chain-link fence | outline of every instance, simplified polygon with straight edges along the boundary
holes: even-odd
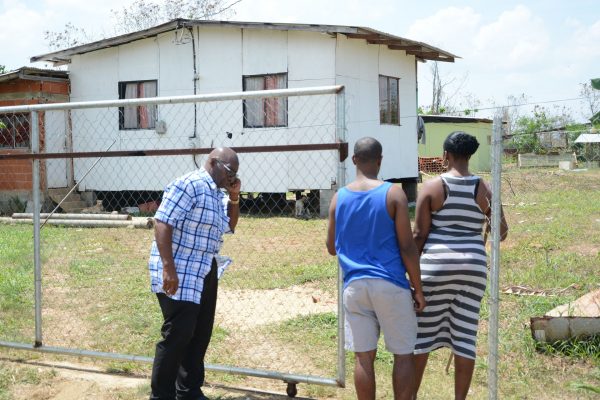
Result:
[[[61,353],[103,357],[124,361],[150,361],[160,330],[160,314],[154,298],[149,293],[146,268],[152,237],[152,230],[130,230],[125,227],[147,227],[160,203],[163,189],[174,179],[204,165],[209,150],[222,146],[235,148],[240,159],[239,176],[242,182],[241,217],[236,234],[227,236],[221,252],[235,261],[222,272],[214,338],[208,353],[209,369],[245,375],[281,379],[293,385],[299,382],[344,386],[344,352],[340,341],[343,326],[338,322],[339,302],[339,279],[336,259],[328,256],[324,247],[327,205],[335,189],[345,183],[341,163],[348,151],[344,136],[345,107],[342,86],[194,96],[11,107],[1,108],[0,190],[3,194],[2,212],[10,217],[15,212],[15,223],[29,219],[34,223],[34,251],[29,261],[35,260],[35,313],[10,332],[1,332],[0,345]],[[25,345],[27,332],[35,324],[35,346]],[[32,290],[23,289],[22,297],[33,296]],[[92,231],[81,226],[100,227]],[[10,310],[2,318],[10,318]]]

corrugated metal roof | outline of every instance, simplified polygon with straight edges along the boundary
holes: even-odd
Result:
[[[471,117],[463,116],[435,115],[427,115],[421,114],[420,117],[427,123],[469,123],[474,122],[489,123],[493,123],[493,120],[484,118]]]
[[[393,50],[402,50],[410,55],[414,55],[417,59],[450,62],[460,57],[425,43],[419,42],[385,33],[369,28],[361,27],[330,25],[306,24],[271,23],[230,21],[175,19],[166,23],[147,29],[94,42],[62,50],[31,57],[31,62],[48,61],[58,64],[68,63],[73,55],[82,54],[106,48],[117,46],[134,41],[156,36],[163,33],[178,29],[199,26],[215,26],[232,27],[248,29],[295,30],[320,32],[334,34],[343,34],[350,38],[366,40],[370,44],[386,45]]]
[[[600,134],[580,134],[575,141],[575,143],[600,143]]]
[[[10,81],[15,79],[34,80],[57,80],[64,81],[68,80],[68,72],[64,71],[48,69],[44,69],[29,67],[21,67],[21,68],[1,74],[0,75],[0,82]]]

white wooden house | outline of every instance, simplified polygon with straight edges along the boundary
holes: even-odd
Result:
[[[152,96],[169,96],[231,92],[270,88],[297,88],[330,85],[344,85],[346,102],[346,136],[351,154],[355,140],[364,136],[373,136],[382,142],[385,149],[380,178],[415,185],[418,174],[417,127],[417,62],[429,60],[453,62],[456,56],[427,44],[398,37],[368,28],[347,26],[210,21],[178,19],[149,29],[33,57],[31,61],[48,61],[56,65],[67,64],[71,81],[71,102]],[[231,115],[230,121],[211,129],[220,132],[217,142],[194,130],[203,117],[189,113],[168,115],[162,106],[148,112],[142,119],[126,114],[97,124],[94,132],[85,132],[88,141],[77,140],[78,121],[72,118],[73,151],[99,150],[110,144],[112,138],[139,138],[139,142],[121,139],[111,150],[121,149],[206,147],[212,145],[237,146],[271,144],[286,144],[277,133],[262,135],[260,143],[249,134],[269,124],[286,127],[290,121],[304,119],[302,113],[315,112],[307,107],[295,108],[289,103],[286,116],[271,116],[272,121],[256,121]],[[244,156],[241,172],[245,190],[256,192],[282,192],[294,189],[331,189],[332,174],[328,172],[319,178],[307,168],[306,173],[277,164],[277,158],[273,158],[272,178],[253,179],[248,165],[257,159]],[[125,167],[107,161],[100,164],[81,184],[80,190],[162,190],[167,180],[141,174],[116,173]],[[183,157],[178,161],[164,164],[170,178],[194,168],[191,157]],[[75,180],[83,174],[92,160],[75,160]],[[346,162],[347,181],[354,178],[354,169],[349,157]],[[153,160],[131,160],[138,167]],[[86,110],[88,119],[93,120],[95,110]],[[335,155],[331,154],[331,164],[335,164]],[[236,113],[246,113],[240,106]],[[228,138],[223,132],[234,132]]]

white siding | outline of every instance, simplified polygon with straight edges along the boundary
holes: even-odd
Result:
[[[72,57],[72,61],[69,67],[71,86],[70,102],[82,101],[101,100],[118,98],[118,48],[109,48]]]
[[[241,29],[212,27],[203,27],[198,30],[197,51],[197,68],[199,80],[199,93],[218,93],[238,91],[242,91],[242,38]]]
[[[294,88],[301,87],[331,85],[335,84],[335,53],[336,39],[326,34],[312,32],[296,31],[289,31],[288,36],[288,61],[289,59],[288,72],[289,86]]]
[[[403,178],[410,178],[418,176],[416,122],[416,86],[413,56],[406,56],[404,51],[390,50],[386,46],[368,45],[365,40],[349,39],[342,35],[338,35],[336,58],[336,83],[346,85],[347,121],[347,138],[351,153],[356,140],[365,136],[373,136],[383,144],[383,159],[380,177],[384,179]],[[379,93],[378,78],[379,74],[400,78],[399,88],[400,94],[400,126],[379,124]],[[346,163],[347,182],[355,178],[355,169],[349,158]]]
[[[146,39],[74,57],[70,67],[72,91],[71,101],[118,99],[118,83],[123,81],[158,80],[158,96],[193,94],[191,43],[179,45],[174,43],[174,32],[154,38]],[[169,131],[163,135],[157,134],[154,129],[142,130],[118,130],[118,112],[117,108],[75,110],[72,114],[74,151],[104,151],[115,141],[110,150],[154,149],[182,147],[186,148],[190,146],[188,137],[193,134],[193,106],[185,105],[176,110],[173,106],[158,106],[158,119],[166,122]],[[96,159],[74,159],[75,180],[79,182],[81,190],[162,190],[169,181],[193,168],[193,162],[189,157],[151,157],[106,158],[96,165],[85,179],[80,180]],[[181,63],[187,56],[189,63]]]
[[[413,56],[406,56],[404,51],[390,50],[385,46],[380,46],[379,67],[380,74],[399,78],[400,126],[381,125],[383,132],[381,141],[388,158],[392,158],[397,163],[382,163],[381,175],[383,179],[413,177],[418,177],[418,163],[417,132],[416,128],[417,118],[416,80],[414,58]]]
[[[242,29],[243,47],[243,52],[242,66],[243,75],[259,75],[269,73],[283,73],[288,71],[287,58],[288,53],[287,44],[287,31],[270,30]]]
[[[157,36],[158,46],[156,50],[156,54],[158,66],[158,93],[162,96],[168,96],[189,95],[193,94],[193,56],[191,38],[191,33],[186,29],[167,33]]]
[[[73,101],[118,99],[118,81],[158,80],[158,96],[192,95],[196,78],[197,93],[211,93],[241,91],[243,75],[287,73],[289,88],[339,84],[346,85],[347,136],[351,152],[355,139],[368,135],[378,138],[384,144],[384,158],[381,176],[385,178],[417,177],[416,108],[414,58],[401,51],[391,51],[385,46],[367,45],[365,41],[313,32],[207,27],[195,28],[193,38],[196,45],[196,76],[194,76],[192,37],[189,31],[181,30],[107,49],[75,56],[70,67]],[[158,120],[166,122],[167,134],[158,134],[153,130],[118,131],[118,110],[81,110],[73,113],[73,138],[75,151],[105,150],[115,139],[117,143],[110,149],[146,149],[224,146],[247,146],[333,142],[335,138],[335,96],[321,96],[313,98],[290,98],[288,102],[288,127],[244,129],[242,101],[197,104],[158,106]],[[280,192],[290,189],[329,189],[336,172],[336,151],[306,153],[242,154],[240,173],[246,191]],[[194,168],[191,156],[171,157],[108,159],[102,161],[81,184],[82,189],[107,190],[162,190],[171,179]],[[401,126],[387,126],[379,124],[378,74],[400,77]],[[95,160],[83,159],[75,161],[75,176],[77,181]],[[354,177],[354,166],[347,160],[348,180]],[[194,132],[194,117],[196,113],[196,128]]]

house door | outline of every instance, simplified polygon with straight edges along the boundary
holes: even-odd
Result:
[[[45,145],[47,153],[63,153],[67,151],[67,112],[59,109],[58,111],[46,111],[44,123]],[[46,175],[48,188],[62,188],[68,186],[68,170],[67,166],[69,160],[65,159],[46,159]]]

